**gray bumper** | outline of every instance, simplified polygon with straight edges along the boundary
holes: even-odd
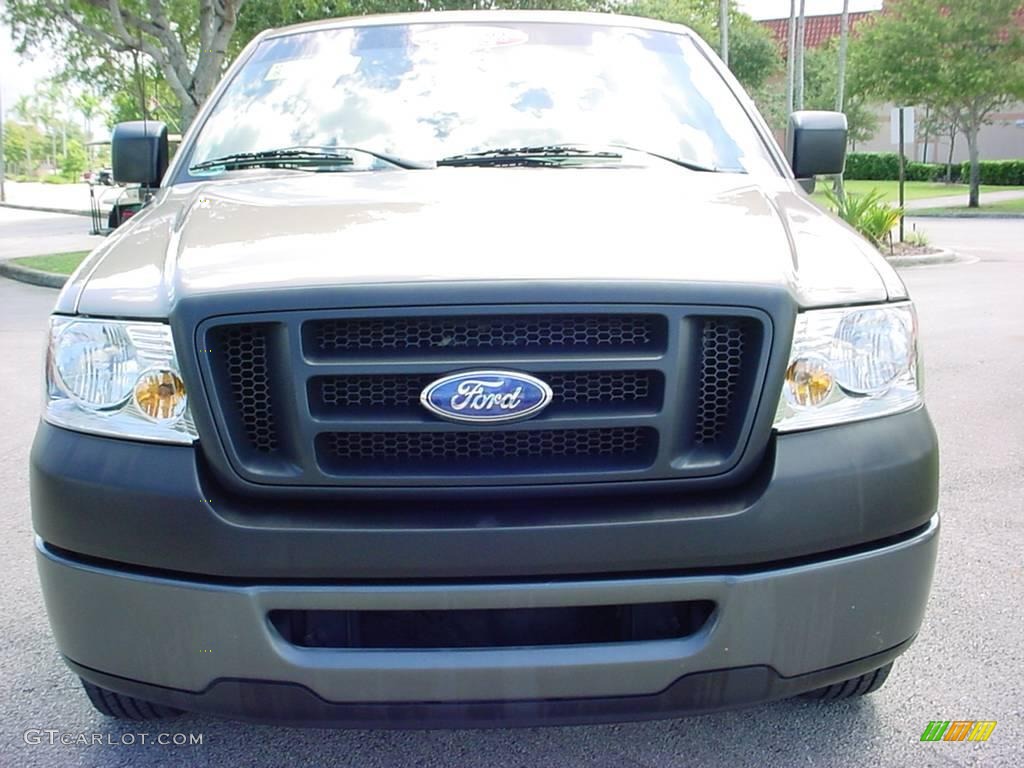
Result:
[[[59,649],[77,671],[111,685],[111,679],[197,694],[226,679],[295,684],[327,703],[393,703],[575,699],[653,695],[691,674],[756,666],[771,669],[780,678],[791,678],[847,664],[906,644],[916,633],[922,620],[937,551],[938,517],[924,527],[892,543],[840,557],[767,570],[711,575],[524,583],[368,586],[350,585],[240,585],[158,577],[125,570],[110,570],[67,558],[37,540],[37,558],[46,604]],[[686,639],[562,647],[450,650],[344,650],[299,648],[284,641],[266,619],[272,609],[432,609],[532,607],[636,603],[679,600],[712,600],[716,611],[702,630]],[[810,687],[829,682],[819,676]]]

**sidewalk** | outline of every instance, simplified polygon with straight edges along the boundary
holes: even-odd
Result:
[[[957,195],[929,198],[907,201],[904,206],[906,211],[934,208],[949,208],[966,207],[968,200],[968,195],[966,190],[962,193]],[[1024,199],[1024,191],[1019,189],[996,192],[983,192],[980,196],[980,201],[982,206],[989,204],[1005,201]]]
[[[93,249],[104,241],[103,237],[89,234],[90,220],[84,217],[0,207],[0,260],[28,256]]]
[[[47,184],[39,182],[17,182],[5,180],[6,206],[53,212],[78,214],[86,216],[90,215],[90,186],[85,183],[63,184]],[[114,194],[109,191],[117,188],[101,186],[96,188],[97,195],[105,193],[112,198]],[[103,210],[108,211],[111,205],[102,206]]]

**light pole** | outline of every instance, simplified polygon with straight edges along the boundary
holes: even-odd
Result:
[[[720,45],[721,57],[726,66],[729,66],[729,20],[728,16],[729,4],[729,0],[720,0],[719,9]]]
[[[2,85],[0,85],[0,202],[6,202],[5,191],[5,184],[4,135],[4,119],[2,93]]]

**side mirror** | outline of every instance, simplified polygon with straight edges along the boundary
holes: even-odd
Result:
[[[145,187],[158,187],[168,165],[168,138],[166,124],[156,121],[132,121],[117,124],[112,133],[112,165],[113,177],[117,182],[138,183]]]
[[[843,113],[826,111],[798,111],[791,114],[786,139],[786,155],[797,179],[812,178],[817,175],[838,175],[844,171],[848,131],[847,119]]]

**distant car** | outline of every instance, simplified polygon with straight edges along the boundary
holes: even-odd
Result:
[[[83,180],[91,184],[99,184],[107,186],[114,186],[113,170],[109,168],[105,168],[98,171],[87,171],[82,174]]]

